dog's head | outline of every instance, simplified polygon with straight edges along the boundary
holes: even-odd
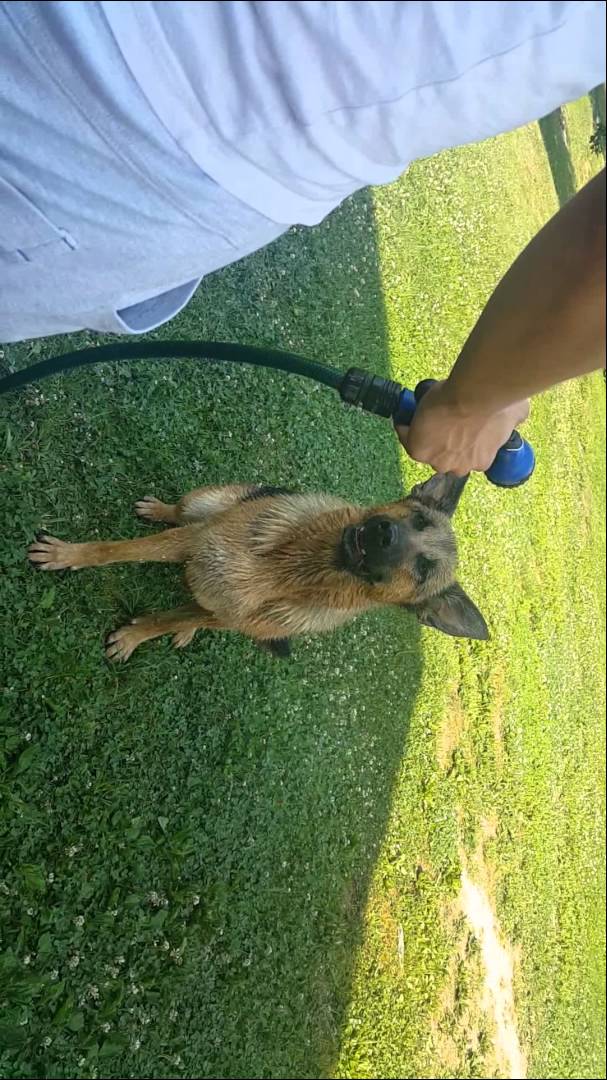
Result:
[[[488,638],[488,629],[481,614],[455,579],[457,552],[451,521],[467,479],[447,474],[435,474],[426,482],[415,487],[406,499],[362,512],[360,520],[353,521],[344,528],[338,546],[338,563],[341,569],[366,585],[379,603],[402,606],[412,611],[422,624],[436,628],[450,635],[484,640]]]

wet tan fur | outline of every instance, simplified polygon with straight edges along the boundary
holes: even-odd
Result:
[[[68,543],[42,535],[30,548],[29,560],[43,570],[78,569],[115,563],[152,561],[184,563],[186,583],[195,602],[177,610],[144,616],[109,636],[107,650],[110,659],[126,659],[141,642],[165,634],[172,634],[177,647],[188,643],[198,629],[235,630],[260,642],[331,630],[370,609],[393,604],[416,604],[453,582],[455,567],[455,546],[449,521],[442,513],[426,510],[435,525],[424,540],[440,566],[430,586],[419,587],[405,567],[397,571],[389,584],[370,585],[337,566],[336,553],[344,528],[384,511],[395,517],[405,517],[419,507],[414,498],[364,509],[328,495],[277,494],[242,501],[256,489],[253,485],[197,488],[172,506],[148,496],[136,504],[136,513],[143,519],[173,526],[161,533],[134,540],[81,543]]]

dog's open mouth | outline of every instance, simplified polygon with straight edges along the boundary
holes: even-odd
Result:
[[[342,549],[344,557],[344,562],[347,569],[355,570],[361,567],[366,554],[364,543],[364,526],[349,526],[344,530],[342,544]]]

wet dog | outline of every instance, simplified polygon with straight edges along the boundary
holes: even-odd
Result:
[[[197,630],[233,630],[248,636],[278,657],[288,657],[290,638],[329,631],[371,609],[393,605],[412,612],[422,623],[451,635],[486,640],[489,631],[479,611],[456,581],[456,545],[451,520],[466,480],[440,473],[414,488],[406,498],[365,509],[329,495],[294,493],[285,489],[248,485],[198,488],[171,505],[148,496],[136,504],[136,513],[145,520],[174,526],[154,535],[135,540],[69,543],[41,534],[29,548],[30,563],[43,570],[79,569],[116,563],[153,561],[183,563],[192,603],[178,609],[144,615],[109,635],[105,648],[108,659],[123,662],[143,642],[165,634],[171,634],[176,647],[190,643]]]

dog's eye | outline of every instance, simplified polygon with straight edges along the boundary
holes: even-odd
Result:
[[[416,512],[416,513],[412,515],[411,522],[412,528],[417,531],[422,531],[427,528],[430,523],[426,517],[420,512]]]
[[[415,561],[415,570],[420,584],[423,584],[426,580],[429,574],[436,564],[431,560],[422,555],[418,555]]]

